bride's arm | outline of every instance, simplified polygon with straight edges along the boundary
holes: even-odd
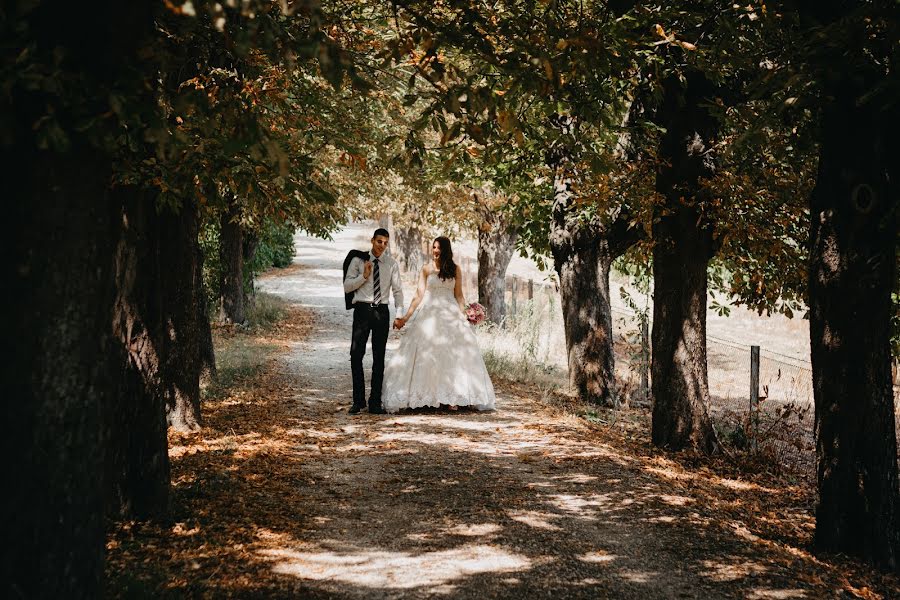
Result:
[[[462,290],[462,271],[459,265],[456,265],[456,271],[454,291],[454,295],[461,311],[465,315],[465,302]]]
[[[414,313],[416,309],[421,302],[425,293],[427,276],[427,267],[424,267],[420,273],[419,279],[415,295],[409,306],[405,315],[401,319],[405,324]]]

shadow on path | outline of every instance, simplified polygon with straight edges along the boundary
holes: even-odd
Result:
[[[365,227],[346,229],[333,244],[297,237],[300,268],[262,280],[262,288],[314,313],[315,325],[311,337],[291,343],[291,350],[265,379],[265,399],[245,403],[238,398],[208,408],[211,428],[199,449],[172,448],[177,473],[206,473],[205,479],[186,475],[175,482],[183,522],[158,534],[161,542],[178,549],[185,576],[160,585],[161,595],[216,597],[379,598],[616,598],[640,600],[678,598],[839,598],[846,583],[837,568],[816,559],[802,549],[812,523],[808,506],[798,506],[790,491],[688,471],[663,456],[644,455],[525,394],[500,385],[497,411],[486,413],[424,410],[390,416],[348,415],[350,315],[342,308],[339,264],[349,246],[365,247]],[[800,524],[792,539],[771,539],[743,518],[744,506],[767,501],[778,514],[756,516],[752,523],[789,518]]]

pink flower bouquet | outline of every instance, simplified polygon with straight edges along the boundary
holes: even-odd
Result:
[[[473,325],[477,325],[484,321],[485,317],[485,309],[480,303],[474,302],[466,305],[465,312],[467,320]]]

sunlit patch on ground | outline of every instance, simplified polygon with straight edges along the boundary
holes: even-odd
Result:
[[[313,551],[300,551],[285,549],[262,550],[259,554],[274,563],[272,568],[276,573],[291,575],[302,579],[343,582],[374,589],[400,589],[443,585],[474,575],[486,573],[495,574],[510,573],[530,568],[531,561],[526,557],[496,547],[481,545],[466,545],[451,550],[416,553],[391,552],[380,550],[362,550],[343,552],[320,549]]]
[[[751,562],[741,562],[737,563],[712,560],[702,561],[702,566],[706,569],[703,573],[705,576],[715,581],[731,581],[740,580],[752,575],[760,575],[767,571],[766,566]]]
[[[645,570],[631,569],[624,569],[619,571],[619,576],[630,582],[640,584],[651,584],[658,579],[660,574],[658,572]]]
[[[761,588],[752,590],[747,597],[750,600],[787,600],[808,598],[812,598],[805,590],[799,589],[769,589]]]
[[[595,516],[599,509],[609,507],[613,504],[608,494],[592,494],[587,496],[568,494],[557,494],[548,498],[548,502],[561,511],[583,518],[591,518]]]
[[[310,264],[266,280],[263,286],[290,299],[300,311],[259,341],[282,353],[264,354],[260,368],[243,371],[204,406],[204,430],[192,435],[170,435],[173,490],[173,520],[166,523],[117,523],[108,539],[108,596],[138,598],[400,598],[541,598],[646,600],[677,598],[900,598],[898,581],[841,558],[811,555],[814,496],[809,488],[767,476],[750,476],[721,458],[700,458],[651,450],[646,412],[600,413],[569,395],[547,393],[538,387],[496,380],[499,410],[493,413],[418,411],[389,416],[348,415],[350,387],[348,354],[351,315],[343,307],[339,279],[341,254],[331,242],[302,238],[301,260]],[[252,361],[253,353],[234,351],[235,360]],[[352,243],[365,248],[365,236]]]
[[[590,563],[610,563],[618,558],[616,555],[610,554],[600,551],[596,551],[587,553],[578,557],[582,561]]]
[[[561,527],[552,524],[552,520],[559,517],[553,514],[534,511],[521,511],[519,512],[512,512],[508,513],[509,518],[513,520],[533,528],[541,529],[551,531],[562,531]]]
[[[502,528],[498,525],[490,523],[484,523],[482,524],[462,524],[453,526],[447,529],[446,533],[459,536],[470,537],[490,536],[492,534],[498,533]]]

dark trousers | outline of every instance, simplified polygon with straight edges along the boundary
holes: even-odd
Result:
[[[354,303],[351,351],[351,366],[353,385],[353,405],[360,407],[365,406],[365,382],[362,362],[369,336],[371,331],[372,339],[373,363],[371,382],[371,393],[369,399],[369,409],[381,408],[385,352],[389,331],[389,311],[386,303],[375,307],[370,304]]]

